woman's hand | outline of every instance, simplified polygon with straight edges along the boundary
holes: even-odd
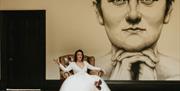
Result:
[[[98,75],[99,76],[101,77],[102,76],[106,74],[106,71],[104,69],[100,69],[102,70],[99,70]]]
[[[53,61],[59,65],[59,62],[58,57],[57,59],[53,59]]]
[[[69,77],[70,75],[70,73],[68,72],[64,72],[63,76],[65,79]]]
[[[107,74],[105,73],[107,72],[103,69],[100,70],[103,72],[103,75]]]

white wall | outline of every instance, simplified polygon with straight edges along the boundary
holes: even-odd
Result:
[[[46,11],[46,79],[59,79],[58,67],[57,66],[52,60],[54,58],[61,55],[69,53],[74,53],[74,51],[80,48],[84,50],[85,54],[97,56],[102,55],[110,50],[110,44],[103,28],[98,23],[96,19],[96,17],[92,7],[91,0],[0,0],[0,10],[28,10],[45,9]],[[176,0],[176,2],[170,23],[164,27],[159,43],[159,49],[161,52],[174,57],[176,58],[180,58],[180,32],[179,34],[180,28],[180,11],[177,9],[180,9],[180,1]]]

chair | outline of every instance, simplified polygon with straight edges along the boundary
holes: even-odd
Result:
[[[57,59],[59,60],[55,60],[59,62],[55,62],[59,64],[60,63],[65,67],[67,67],[69,64],[69,62],[73,62],[74,60],[74,55],[73,54],[69,54],[61,56]],[[62,71],[59,67],[60,75],[60,80],[64,80],[69,76],[74,74],[73,71],[67,72]],[[84,55],[84,60],[86,61],[90,64],[94,66],[95,66],[95,57],[94,56],[90,56]],[[103,71],[89,70],[88,68],[88,73],[91,75],[97,75],[101,77],[104,73],[103,72]]]

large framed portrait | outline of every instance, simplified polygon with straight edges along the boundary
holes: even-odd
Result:
[[[59,79],[59,70],[56,64],[52,60],[61,56],[69,54],[73,54],[77,49],[82,49],[86,55],[90,55],[95,57],[95,65],[104,69],[107,73],[104,77],[105,80],[131,80],[135,79],[142,80],[180,80],[178,76],[180,73],[180,55],[180,39],[179,26],[180,22],[179,20],[180,12],[178,11],[180,2],[177,0],[176,1],[170,0],[160,0],[156,1],[152,0],[148,1],[144,0],[140,1],[139,5],[135,3],[130,4],[129,1],[107,0],[80,0],[76,1],[58,1],[56,5],[49,10],[47,18],[46,45],[46,79]],[[141,71],[135,69],[135,72],[131,72],[129,77],[127,74],[121,76],[121,67],[125,61],[123,60],[131,60],[131,65],[128,69],[134,69],[132,65],[136,68],[140,67]],[[140,60],[140,65],[136,64],[135,60]],[[136,75],[138,71],[141,75]],[[145,68],[141,68],[144,64]],[[150,66],[152,69],[148,70]],[[153,74],[150,76],[151,72]],[[135,77],[134,79],[132,75]]]
[[[130,0],[80,0],[76,1],[65,1],[58,3],[57,7],[52,9],[52,14],[47,25],[53,24],[48,28],[52,30],[47,31],[46,39],[46,79],[54,79],[56,80],[60,78],[59,70],[56,64],[52,62],[53,59],[62,56],[69,54],[74,54],[75,50],[82,49],[86,55],[95,56],[95,66],[100,67],[106,71],[106,75],[102,77],[110,86],[111,90],[115,90],[119,89],[124,90],[131,90],[135,89],[142,90],[146,89],[157,90],[177,90],[180,78],[178,77],[180,66],[180,50],[180,39],[179,26],[180,22],[179,19],[180,13],[177,8],[180,8],[180,2],[177,0],[160,0],[156,1],[152,0],[138,0],[139,4],[135,3]],[[132,70],[129,74],[123,73],[123,62],[126,62],[126,60],[131,60],[131,67],[127,68]],[[146,59],[153,62],[154,66],[149,71],[149,66],[148,61],[141,61]],[[135,60],[141,60],[140,64],[135,62]],[[136,56],[140,54],[144,56],[145,55],[147,57]],[[145,64],[143,69],[141,63]],[[135,59],[138,57],[141,59]],[[128,66],[125,66],[126,69]]]
[[[60,75],[59,68],[57,64],[53,62],[53,58],[58,58],[65,55],[72,54],[79,49],[83,50],[85,55],[94,56],[95,58],[95,66],[99,67],[105,70],[106,74],[102,78],[109,84],[111,89],[114,90],[120,89],[123,90],[130,90],[137,89],[142,90],[149,88],[153,90],[157,88],[160,90],[164,89],[169,90],[172,88],[176,90],[180,79],[180,35],[179,31],[180,27],[179,25],[180,23],[179,19],[180,13],[178,10],[180,7],[180,0],[137,0],[137,3],[130,0],[77,0],[75,1],[58,1],[55,6],[51,7],[48,12],[47,20],[46,43],[46,80],[60,80]],[[170,89],[162,87],[171,87]]]

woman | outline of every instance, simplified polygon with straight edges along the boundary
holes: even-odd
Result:
[[[60,89],[60,91],[110,91],[110,90],[105,82],[100,77],[95,75],[91,75],[87,74],[87,69],[94,70],[99,70],[100,72],[101,68],[95,67],[91,65],[85,61],[82,59],[84,59],[84,55],[82,50],[77,50],[75,53],[74,58],[74,62],[70,62],[68,66],[65,68],[60,62],[59,67],[65,72],[70,72],[68,71],[73,70],[74,74],[74,75],[69,76],[63,83]]]

